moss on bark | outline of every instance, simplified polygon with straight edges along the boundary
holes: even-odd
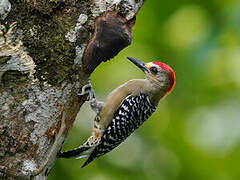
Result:
[[[60,1],[54,0],[44,0],[36,1],[34,5],[35,8],[32,8],[31,1],[26,2],[22,0],[15,0],[12,2],[12,8],[6,20],[11,23],[13,22],[17,22],[17,27],[23,31],[22,36],[23,45],[27,48],[26,50],[33,59],[36,65],[36,71],[35,75],[41,82],[46,81],[50,84],[54,85],[58,85],[64,80],[71,78],[75,72],[74,68],[75,48],[74,44],[65,39],[65,35],[70,29],[74,27],[78,15],[73,16],[72,10],[68,14],[58,13],[64,11],[64,7],[63,3],[60,7]],[[39,6],[43,6],[46,10],[39,10]]]

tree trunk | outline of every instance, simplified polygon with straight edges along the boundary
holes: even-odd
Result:
[[[88,77],[102,61],[106,61],[118,54],[122,49],[131,43],[132,37],[131,29],[135,22],[135,15],[143,4],[143,0],[67,0],[0,0],[0,179],[46,179],[50,170],[54,164],[56,156],[69,132],[77,114],[86,97],[77,96],[81,91],[82,86],[88,82]]]

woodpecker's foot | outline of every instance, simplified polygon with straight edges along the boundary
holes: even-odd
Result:
[[[89,81],[88,84],[84,85],[82,88],[82,92],[79,94],[77,95],[82,96],[88,94],[88,99],[86,100],[90,102],[89,103],[93,111],[97,114],[99,113],[104,104],[103,102],[99,101],[95,98],[95,94],[91,84]]]
[[[81,93],[77,94],[80,96],[83,96],[88,94],[88,101],[92,101],[90,100],[95,99],[95,95],[91,84],[89,81],[88,84],[84,85],[82,88],[82,89]]]

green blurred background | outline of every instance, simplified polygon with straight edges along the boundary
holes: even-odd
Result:
[[[58,159],[50,174],[49,179],[88,180],[163,180],[240,180],[240,174],[240,59],[240,0],[181,0],[163,1],[147,0],[138,15],[136,24],[133,30],[134,38],[132,44],[111,61],[100,65],[91,76],[91,82],[95,90],[97,98],[101,100],[113,89],[130,79],[144,77],[142,72],[126,59],[126,56],[131,56],[146,62],[157,60],[169,64],[176,72],[177,82],[173,92],[161,102],[153,116],[120,146],[110,153],[97,159],[82,170],[80,166],[85,159],[78,160],[74,159]],[[64,151],[77,147],[87,139],[92,129],[94,114],[86,103],[81,110],[72,130],[63,148]]]

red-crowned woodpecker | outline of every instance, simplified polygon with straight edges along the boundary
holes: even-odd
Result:
[[[88,157],[88,158],[81,167],[84,167],[96,158],[109,152],[122,143],[127,137],[150,117],[155,110],[159,102],[159,100],[171,92],[175,84],[175,74],[171,67],[163,63],[156,61],[148,63],[144,63],[136,59],[130,57],[126,57],[144,72],[146,77],[145,79],[133,79],[120,86],[111,92],[107,97],[104,102],[100,102],[95,99],[93,90],[90,84],[84,86],[80,95],[89,94],[89,101],[92,108],[97,114],[94,120],[94,126],[92,134],[86,142],[78,148],[57,154],[59,158],[67,158],[76,157],[80,158],[84,157]]]

